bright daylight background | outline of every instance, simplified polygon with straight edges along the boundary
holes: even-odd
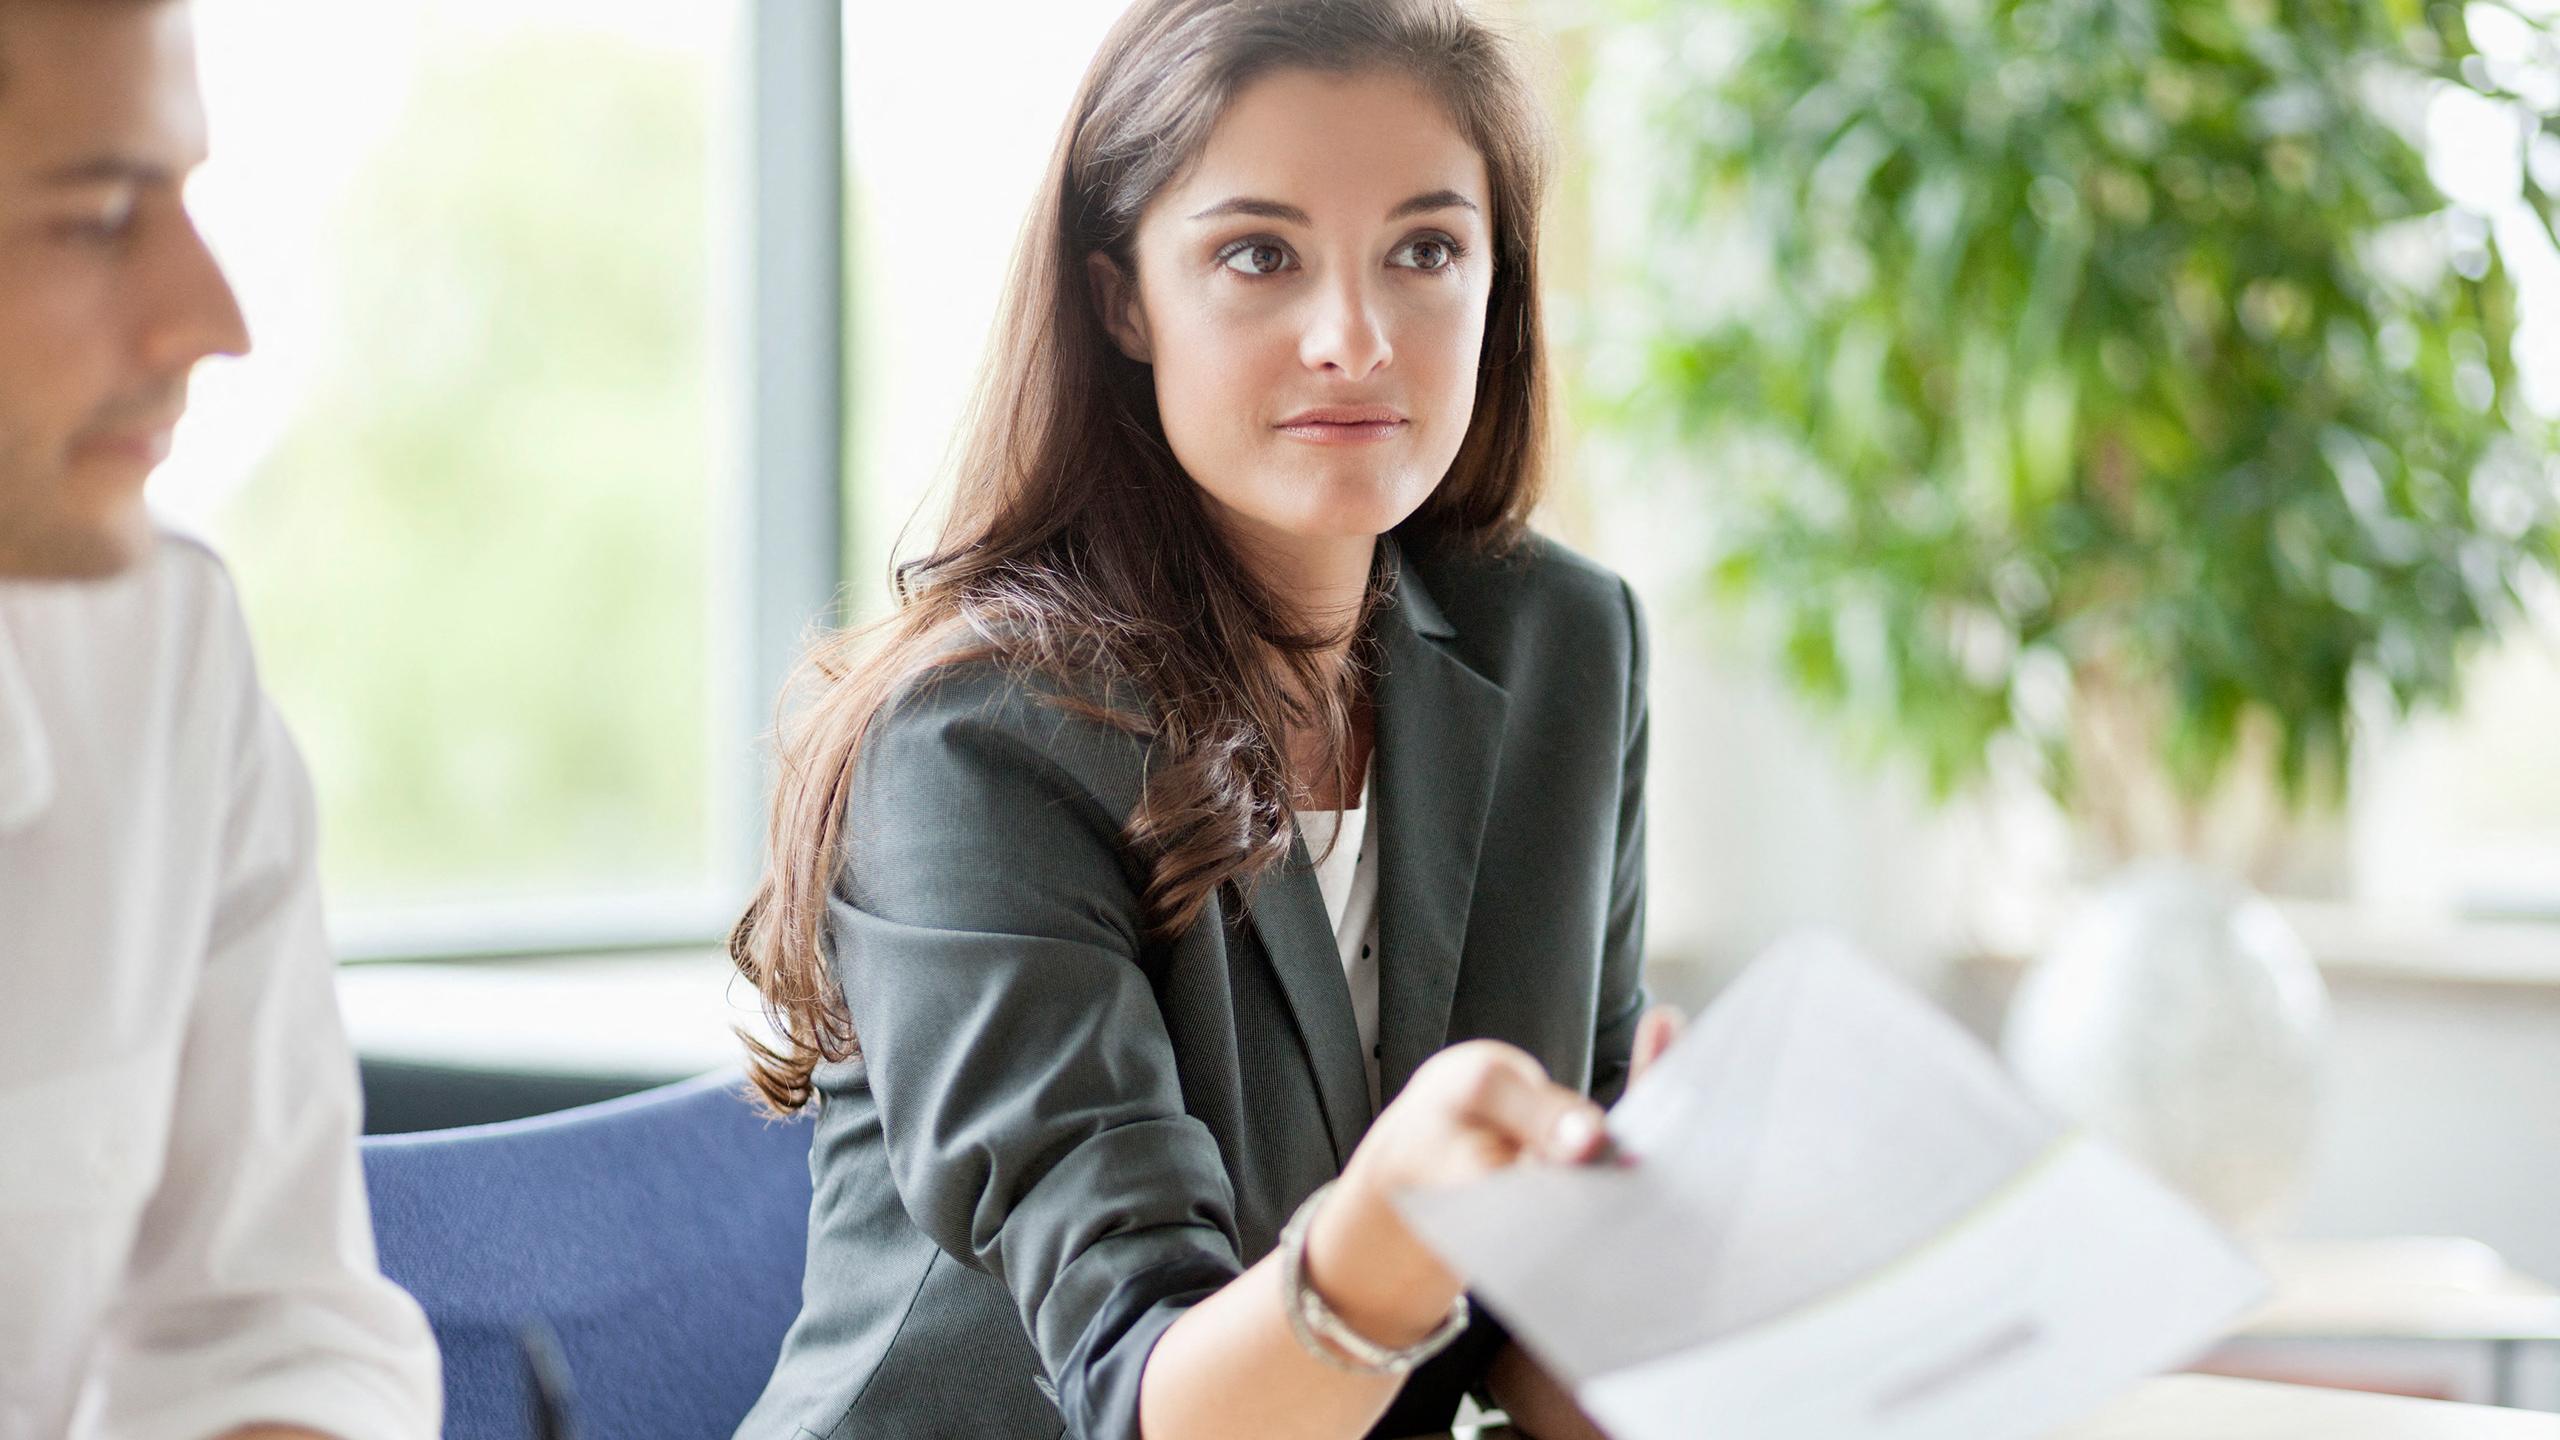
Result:
[[[732,394],[720,246],[734,7],[708,0],[368,0],[206,5],[199,36],[216,152],[191,197],[252,318],[255,357],[206,371],[156,500],[211,531],[235,566],[271,685],[310,758],[324,809],[327,881],[345,935],[393,945],[400,917],[465,903],[670,907],[734,903],[748,765],[716,699]]]
[[[211,531],[236,568],[270,684],[311,759],[324,811],[326,884],[350,954],[422,956],[534,912],[573,950],[581,919],[659,914],[706,952],[741,897],[761,802],[740,663],[739,0],[204,0],[200,22],[217,157],[193,197],[250,313],[259,353],[207,371],[157,501]],[[2409,726],[2366,756],[2339,855],[2300,900],[2341,991],[2342,1120],[2305,1213],[2313,1229],[2477,1233],[2560,1279],[2551,1121],[2560,1106],[2549,1024],[2560,975],[2560,615],[2480,660],[2462,712]],[[1935,809],[1912,774],[1859,767],[1706,608],[1686,557],[1697,523],[1648,501],[1628,460],[1578,437],[1548,527],[1637,578],[1656,625],[1651,945],[1661,990],[1696,1001],[1773,935],[1808,920],[1839,926],[1903,971],[1954,993],[1970,961],[2017,948],[2049,878],[2057,821],[2016,797]],[[845,12],[852,268],[847,570],[856,608],[876,613],[901,527],[930,534],[932,482],[981,348],[1007,258],[1072,86],[1120,0],[1048,0],[1002,6],[861,5]],[[1551,310],[1569,400],[1625,362],[1616,334],[1645,272],[1679,258],[1641,251],[1632,212],[1652,143],[1634,98],[1660,56],[1589,5],[1514,0],[1560,120],[1566,170],[1550,216]],[[2560,262],[2492,158],[2521,143],[2512,115],[2447,98],[2428,118],[2430,160],[2447,191],[2497,233],[2524,290],[2527,388],[2546,411],[2560,405]],[[2488,990],[2460,978],[2493,934],[2501,964],[2538,982]],[[2517,83],[2560,92],[2560,75],[2529,72]]]

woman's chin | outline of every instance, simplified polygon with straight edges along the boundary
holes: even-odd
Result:
[[[1403,522],[1430,497],[1430,485],[1413,483],[1408,475],[1385,479],[1370,477],[1347,478],[1324,487],[1322,501],[1303,516],[1303,528],[1309,532],[1341,538],[1382,535]]]
[[[1411,511],[1381,507],[1370,507],[1357,510],[1347,510],[1308,517],[1289,527],[1293,537],[1310,542],[1344,542],[1374,539],[1392,530]]]
[[[1241,506],[1229,501],[1215,506],[1232,521],[1242,521],[1244,532],[1291,544],[1317,544],[1374,539],[1401,524],[1430,497],[1430,485],[1413,483],[1411,475],[1339,474],[1299,478],[1266,498],[1280,503]]]

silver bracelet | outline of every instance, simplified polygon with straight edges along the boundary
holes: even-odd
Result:
[[[1471,1306],[1462,1292],[1441,1325],[1419,1342],[1399,1349],[1383,1346],[1354,1331],[1307,1282],[1305,1252],[1307,1235],[1315,1209],[1335,1183],[1328,1180],[1304,1199],[1279,1236],[1283,1308],[1293,1334],[1303,1348],[1334,1367],[1360,1374],[1403,1376],[1440,1352],[1460,1335],[1470,1322]]]

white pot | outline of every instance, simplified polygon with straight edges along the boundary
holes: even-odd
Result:
[[[2147,1166],[2234,1230],[2264,1235],[2284,1223],[2299,1192],[2316,1127],[2319,1073],[2329,1025],[2326,988],[2302,941],[2272,905],[2226,874],[2178,861],[2145,861],[2119,871],[2081,907],[2022,978],[2007,1018],[2001,1047],[2011,1067],[2033,1095]]]

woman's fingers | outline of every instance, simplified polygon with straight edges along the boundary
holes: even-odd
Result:
[[[1678,1037],[1686,1024],[1683,1012],[1674,1005],[1663,1003],[1650,1006],[1640,1019],[1634,1039],[1629,1083],[1645,1072]]]
[[[1523,1151],[1562,1163],[1576,1163],[1595,1157],[1604,1139],[1601,1112],[1587,1097],[1550,1081],[1534,1058],[1510,1046],[1487,1042],[1472,1042],[1447,1053],[1463,1057],[1459,1101],[1463,1116],[1505,1136]]]

